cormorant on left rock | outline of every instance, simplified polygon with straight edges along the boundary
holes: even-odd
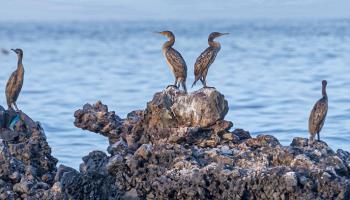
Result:
[[[23,57],[23,53],[22,49],[10,49],[13,51],[17,54],[18,61],[17,65],[17,69],[12,73],[7,83],[5,92],[6,96],[7,104],[9,109],[13,109],[12,105],[15,107],[16,111],[19,111],[18,106],[17,108],[16,102],[23,85],[24,75],[24,68],[22,63]]]

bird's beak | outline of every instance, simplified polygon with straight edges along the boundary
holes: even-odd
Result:
[[[221,33],[220,37],[221,36],[224,35],[228,35],[230,33]]]
[[[10,49],[13,51],[16,53],[16,50],[14,49]]]
[[[163,34],[160,32],[156,32],[158,31],[154,32],[156,34]]]

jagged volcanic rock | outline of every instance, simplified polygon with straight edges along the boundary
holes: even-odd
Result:
[[[163,144],[164,143],[185,143],[190,144],[195,143],[203,147],[208,146],[214,146],[222,142],[228,142],[237,140],[228,130],[232,127],[233,123],[223,120],[228,110],[228,104],[223,95],[214,89],[210,88],[205,88],[188,95],[173,87],[169,87],[163,91],[155,94],[153,100],[147,103],[147,107],[144,111],[140,110],[129,113],[126,119],[122,119],[113,112],[108,112],[107,106],[98,101],[95,105],[86,104],[82,109],[76,111],[74,115],[76,119],[74,124],[78,127],[102,134],[108,137],[111,144],[117,142],[120,136],[126,142],[129,148],[135,150],[141,145],[148,142]]]
[[[111,144],[107,151],[112,155],[108,159],[106,166],[109,175],[115,179],[115,185],[122,194],[121,198],[129,199],[131,195],[140,199],[349,199],[350,189],[349,169],[350,163],[350,153],[342,150],[335,152],[323,142],[316,142],[312,147],[308,146],[307,139],[299,138],[294,138],[290,146],[282,146],[275,137],[268,135],[260,135],[255,138],[251,138],[250,133],[241,129],[230,130],[233,124],[223,119],[227,111],[227,103],[223,96],[214,89],[202,89],[187,96],[175,88],[170,87],[162,92],[156,93],[152,101],[147,103],[147,108],[143,111],[135,111],[129,114],[127,118],[122,120],[117,128],[120,138],[113,141],[108,133]]]
[[[99,100],[97,103],[93,105],[87,104],[84,105],[82,110],[77,110],[74,114],[75,120],[74,125],[77,127],[97,133],[99,133],[102,135],[118,139],[119,138],[116,134],[118,127],[120,126],[121,120],[115,113],[114,111],[108,113],[108,109],[106,105],[103,105]]]
[[[156,93],[152,101],[148,102],[146,109],[130,112],[126,118],[122,119],[100,102],[93,105],[87,104],[82,109],[75,112],[75,126],[107,136],[110,144],[107,150],[109,154],[99,151],[94,151],[84,157],[79,171],[63,165],[56,168],[57,160],[51,156],[51,152],[40,124],[33,121],[22,112],[18,121],[12,121],[17,118],[15,113],[7,113],[0,134],[0,199],[48,199],[52,200],[71,199],[191,199],[350,199],[350,153],[343,150],[333,151],[324,141],[318,141],[308,147],[308,139],[294,138],[289,146],[284,146],[272,135],[262,135],[252,138],[248,132],[241,129],[231,130],[233,123],[223,119],[228,109],[224,96],[214,89],[202,89],[187,96],[175,88],[170,87],[162,92]]]
[[[1,119],[4,121],[3,126],[0,130],[0,199],[16,199],[20,198],[25,199],[33,197],[40,195],[42,191],[49,189],[52,185],[56,167],[57,159],[51,156],[51,149],[47,143],[45,134],[39,123],[35,122],[22,112],[16,113],[12,111],[7,111],[3,110]],[[12,130],[7,127],[11,124]]]

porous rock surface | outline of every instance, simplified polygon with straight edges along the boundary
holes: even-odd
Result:
[[[40,199],[43,194],[53,185],[56,168],[57,159],[51,156],[51,149],[47,143],[45,134],[39,123],[35,122],[22,112],[16,113],[13,111],[7,111],[1,107],[0,112],[2,122],[0,128],[0,199]],[[18,116],[18,121],[9,127],[14,116]]]
[[[63,165],[55,167],[57,160],[51,156],[43,131],[37,122],[23,127],[37,127],[32,130],[15,130],[12,136],[6,133],[8,128],[1,129],[0,158],[0,199],[146,199],[350,199],[350,153],[342,150],[333,151],[324,141],[318,141],[312,146],[308,146],[308,140],[303,138],[294,138],[289,146],[282,146],[274,136],[262,135],[252,138],[248,132],[241,129],[230,130],[234,124],[224,119],[228,109],[227,102],[222,94],[212,88],[205,88],[187,95],[174,88],[170,87],[165,90],[155,94],[153,99],[147,103],[146,109],[134,111],[128,114],[126,118],[122,119],[100,102],[93,105],[87,104],[81,109],[75,112],[75,126],[103,135],[109,138],[108,155],[100,151],[94,151],[84,157],[79,171]],[[40,135],[41,147],[30,150],[26,146],[20,156],[12,152],[10,143],[30,143]],[[26,151],[35,152],[31,157],[24,156]],[[26,134],[20,140],[16,135]],[[39,129],[40,134],[34,132]],[[34,166],[35,170],[29,167]]]
[[[335,152],[322,141],[316,142],[313,146],[309,146],[306,138],[294,138],[290,146],[282,146],[275,137],[268,135],[262,135],[252,138],[248,132],[241,129],[230,130],[233,123],[223,120],[228,110],[227,102],[221,94],[214,89],[206,88],[187,95],[172,87],[155,94],[153,100],[147,103],[147,109],[130,112],[126,119],[119,120],[116,131],[109,134],[101,133],[109,138],[110,144],[107,150],[110,154],[106,166],[109,176],[115,177],[115,185],[121,193],[121,198],[127,198],[131,194],[134,198],[145,199],[350,199],[350,181],[349,177],[350,155],[347,151],[339,150]],[[101,101],[95,105],[91,105],[86,109],[78,110],[79,116],[76,120],[76,125],[86,124],[85,127],[91,127],[94,121],[83,121],[84,113],[96,116],[96,122],[101,121],[97,116],[108,116],[110,112],[104,110],[105,114],[98,114]],[[110,124],[116,123],[111,119]]]
[[[98,199],[102,200],[109,199],[119,199],[120,193],[118,189],[114,184],[115,180],[114,177],[108,175],[106,166],[108,162],[108,157],[104,152],[94,151],[83,158],[83,162],[80,166],[80,172],[72,168],[61,165],[56,169],[57,159],[51,155],[51,149],[46,140],[45,134],[39,123],[34,121],[23,112],[15,113],[17,112],[3,109],[0,105],[0,117],[1,121],[0,126],[0,200],[13,200],[17,199],[40,200],[50,199],[54,200],[71,199]],[[18,115],[18,120],[15,119]]]

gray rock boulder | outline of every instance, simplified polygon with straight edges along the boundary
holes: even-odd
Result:
[[[155,94],[152,101],[148,102],[145,112],[147,125],[151,128],[154,126],[161,128],[175,128],[183,126],[188,127],[208,127],[215,124],[218,120],[223,120],[228,111],[228,104],[223,95],[213,88],[204,88],[187,95],[173,87],[169,87],[161,92]]]
[[[228,111],[228,103],[225,99],[223,95],[213,88],[203,88],[188,95],[181,95],[177,97],[173,97],[174,100],[172,106],[169,108],[174,115],[179,125],[182,125],[196,127],[208,127],[215,124],[218,120],[223,120]]]

